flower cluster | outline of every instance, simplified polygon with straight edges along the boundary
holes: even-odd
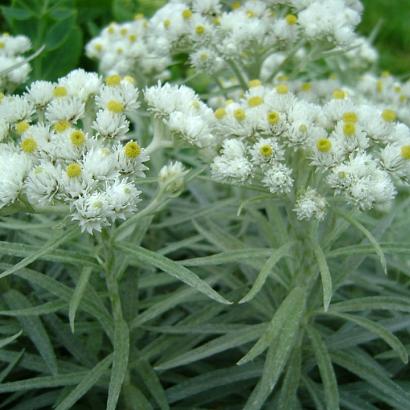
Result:
[[[181,116],[194,123],[198,116],[198,127],[212,132],[206,141],[212,142],[217,152],[211,163],[212,175],[218,180],[233,183],[251,183],[262,186],[273,194],[285,195],[295,203],[295,211],[300,219],[314,218],[323,219],[326,203],[325,199],[331,193],[341,196],[352,206],[364,210],[387,207],[395,196],[397,183],[408,183],[410,176],[410,128],[398,121],[396,112],[389,107],[382,108],[372,103],[359,102],[342,89],[334,89],[329,98],[323,102],[307,101],[291,91],[290,84],[282,82],[273,87],[263,85],[258,79],[250,82],[250,87],[237,101],[227,100],[209,116],[209,109],[198,103],[201,108],[194,117],[189,115],[195,97],[184,88],[186,98],[182,101],[189,106]],[[167,85],[161,88],[155,87],[155,101],[171,100],[168,95],[180,93],[182,88]],[[181,110],[170,104],[166,124],[171,128],[169,118]]]
[[[29,64],[25,60],[23,54],[31,48],[31,43],[29,38],[22,35],[12,36],[7,33],[0,35],[0,90],[12,90],[20,84],[24,83],[27,79],[31,69]]]
[[[0,127],[0,208],[21,203],[37,208],[67,204],[70,209],[72,219],[78,221],[82,229],[90,232],[97,231],[117,219],[124,219],[136,210],[140,193],[135,184],[135,178],[144,176],[144,163],[149,158],[140,145],[129,137],[130,123],[127,117],[134,115],[139,106],[137,90],[131,77],[108,76],[104,83],[99,75],[78,69],[54,83],[43,81],[34,81],[24,94],[5,96],[0,104],[0,117],[2,121]]]
[[[273,1],[250,0],[243,2],[233,2],[229,11],[220,0],[178,0],[169,2],[161,8],[148,20],[138,15],[135,21],[121,24],[112,23],[87,45],[87,56],[98,59],[102,73],[114,73],[126,74],[135,69],[145,73],[163,73],[175,54],[183,52],[189,55],[189,60],[197,70],[212,74],[226,68],[235,67],[239,62],[241,66],[253,65],[256,59],[264,62],[264,69],[269,71],[274,65],[282,63],[288,56],[288,51],[293,50],[294,57],[304,61],[308,53],[315,52],[317,43],[321,45],[320,51],[337,49],[344,52],[346,60],[355,62],[359,67],[375,61],[377,55],[367,40],[358,35],[354,31],[361,19],[362,6],[358,0],[347,0]]]
[[[379,77],[371,73],[365,73],[360,79],[357,85],[357,91],[365,98],[372,101],[376,104],[381,105],[388,105],[396,111],[399,119],[404,122],[410,125],[410,81],[402,82],[393,76],[388,72],[383,72]]]
[[[90,41],[86,47],[86,55],[91,58],[99,61],[99,71],[107,75],[111,75],[115,74],[141,76],[157,79],[165,79],[169,77],[169,73],[166,68],[170,64],[170,60],[168,56],[162,52],[158,52],[158,45],[154,36],[150,36],[150,28],[146,19],[141,15],[136,15],[134,21],[123,23],[112,23],[107,27],[103,29],[100,35]]]

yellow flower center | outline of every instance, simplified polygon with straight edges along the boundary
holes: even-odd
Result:
[[[384,70],[381,74],[382,79],[383,78],[387,78],[390,77],[391,74],[390,73],[388,70]]]
[[[280,118],[279,113],[275,112],[269,112],[267,115],[267,119],[270,125],[276,125],[279,121]]]
[[[5,47],[5,43],[1,41],[0,42],[0,49],[6,48]]]
[[[253,10],[247,10],[246,13],[247,17],[251,18],[255,17],[256,14],[255,13]]]
[[[354,123],[350,122],[348,122],[344,124],[343,129],[344,134],[346,137],[350,137],[354,135],[356,131],[356,127]]]
[[[299,130],[300,132],[305,134],[306,132],[307,134],[308,128],[305,124],[301,124],[299,127]]]
[[[239,9],[241,7],[241,3],[238,1],[234,1],[231,5],[231,9],[234,10]]]
[[[192,11],[189,9],[185,9],[184,11],[183,9],[182,15],[183,19],[188,20],[192,18]]]
[[[322,138],[318,140],[317,139],[316,146],[317,148],[320,152],[325,153],[329,152],[331,149],[332,145],[331,141],[327,138]]]
[[[287,94],[289,90],[288,86],[285,84],[280,84],[276,86],[276,90],[278,94]]]
[[[121,80],[121,76],[116,74],[112,75],[111,75],[105,78],[105,81],[106,85],[111,86],[117,86],[120,84]]]
[[[358,117],[356,113],[354,112],[345,112],[343,115],[343,120],[344,122],[355,123],[358,121]]]
[[[124,108],[125,108],[123,103],[119,101],[115,100],[109,100],[106,106],[109,111],[116,113],[120,113],[124,112]]]
[[[203,63],[207,62],[209,60],[209,56],[208,53],[204,52],[201,52],[200,57],[199,55],[199,60]]]
[[[144,14],[140,13],[137,13],[134,17],[135,22],[136,21],[145,19],[144,18]]]
[[[292,14],[288,14],[285,19],[286,19],[287,24],[290,25],[294,25],[296,24],[298,20],[297,16],[296,16]]]
[[[71,125],[69,121],[65,120],[59,120],[61,121],[57,121],[54,125],[53,123],[53,128],[57,133],[61,133],[67,130]]]
[[[125,37],[128,33],[128,29],[124,27],[125,28],[121,28],[120,30],[120,34]]]
[[[242,121],[246,118],[246,114],[244,110],[241,108],[239,108],[234,111],[234,116],[237,121]]]
[[[76,130],[72,132],[70,136],[70,140],[72,144],[78,147],[84,144],[85,140],[85,135],[82,131],[78,130]]]
[[[253,88],[261,86],[262,84],[261,80],[257,79],[253,79],[248,82],[248,86],[249,88]]]
[[[389,109],[385,109],[382,113],[382,118],[387,122],[393,122],[397,119],[397,115],[395,111]]]
[[[333,92],[333,98],[338,99],[342,99],[346,98],[347,95],[345,91],[340,89],[335,89]]]
[[[170,28],[171,24],[171,20],[170,19],[166,19],[163,21],[163,25],[165,29],[166,29]]]
[[[128,37],[128,39],[131,43],[135,43],[136,42],[138,37],[136,37],[138,36],[134,34],[130,34]]]
[[[195,33],[198,35],[203,35],[205,32],[205,27],[202,25],[197,25],[195,28]]]
[[[29,121],[24,120],[15,124],[15,128],[16,132],[20,135],[24,133],[30,126],[28,122]]]
[[[94,49],[98,52],[101,52],[103,50],[103,46],[99,43],[98,43],[94,45]]]
[[[115,32],[115,28],[114,24],[111,24],[108,28],[108,30],[107,30],[109,34],[114,34]]]
[[[271,157],[273,153],[273,150],[271,146],[267,144],[265,144],[260,147],[259,151],[262,156],[266,158]]]
[[[301,91],[307,92],[311,90],[312,88],[312,84],[308,82],[306,82],[301,85]]]
[[[401,147],[401,157],[406,160],[410,160],[410,145],[406,145]]]
[[[53,92],[53,95],[56,97],[63,97],[67,96],[68,93],[66,88],[62,86],[56,86]]]
[[[137,143],[133,141],[129,141],[125,146],[124,149],[124,153],[127,158],[133,159],[138,157],[141,153],[141,148],[138,143]]]
[[[32,138],[27,138],[23,140],[20,145],[22,150],[27,153],[33,153],[37,148],[37,142]]]
[[[260,96],[252,96],[254,97],[250,97],[247,102],[250,107],[256,107],[262,105],[264,101],[262,97]]]
[[[129,75],[127,75],[123,77],[123,80],[131,84],[135,84],[135,78]]]
[[[73,178],[79,177],[81,174],[81,166],[77,163],[72,163],[68,165],[66,169],[66,173],[68,177]]]
[[[224,118],[226,114],[226,110],[223,108],[219,108],[215,110],[214,115],[216,119],[220,120]]]
[[[382,93],[384,87],[383,82],[382,80],[377,80],[376,85],[376,90],[379,94]]]

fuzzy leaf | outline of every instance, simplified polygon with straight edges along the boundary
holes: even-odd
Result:
[[[305,309],[305,290],[300,287],[296,287],[291,291],[275,313],[265,332],[255,345],[251,349],[237,364],[242,365],[254,359],[265,351],[280,334],[282,338],[284,329],[287,328],[287,323],[291,322],[298,326]],[[290,336],[293,336],[293,332],[289,331]]]
[[[328,350],[320,335],[312,326],[308,326],[307,329],[320,374],[324,388],[325,399],[327,408],[337,410],[340,408],[339,403],[339,396],[337,380]]]
[[[75,319],[76,313],[80,303],[83,296],[91,274],[93,268],[85,267],[82,271],[71,298],[69,304],[69,320],[72,333],[76,332],[75,331]]]
[[[42,322],[38,317],[24,316],[19,316],[18,319],[25,333],[30,339],[40,354],[50,371],[54,376],[58,373],[56,357],[51,342]],[[15,309],[28,308],[31,306],[27,298],[17,291],[13,290],[9,290],[4,296],[7,303],[10,307]]]
[[[378,323],[363,317],[349,314],[345,313],[333,313],[328,312],[332,315],[352,322],[370,331],[378,336],[382,339],[395,351],[402,361],[406,364],[408,363],[408,354],[406,349],[398,338],[384,327]]]
[[[274,267],[279,261],[282,258],[289,255],[290,250],[294,243],[289,243],[277,249],[272,251],[271,255],[265,263],[259,273],[252,287],[248,293],[238,302],[243,303],[251,301],[258,293],[262,288],[266,281],[269,275],[272,271]]]
[[[67,410],[71,409],[73,405],[91,389],[95,385],[108,369],[110,365],[112,360],[112,356],[110,355],[101,361],[83,377],[79,380],[77,379],[78,384],[65,398],[56,408],[55,410]]]
[[[123,251],[139,260],[141,263],[153,266],[175,277],[199,292],[220,303],[226,304],[230,304],[232,303],[219,294],[206,282],[201,279],[193,272],[170,259],[151,251],[138,246],[139,247],[133,247],[126,245],[116,245]]]
[[[314,244],[313,248],[314,252],[319,268],[321,277],[323,292],[323,302],[324,310],[327,311],[332,297],[332,279],[326,259],[322,249],[318,244]]]
[[[129,330],[126,322],[122,320],[115,322],[114,339],[114,344],[113,363],[108,391],[107,410],[116,410],[117,404],[123,383],[125,379],[127,372],[129,356],[130,341],[129,340]]]

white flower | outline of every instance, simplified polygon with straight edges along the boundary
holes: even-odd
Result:
[[[59,189],[59,180],[61,171],[57,170],[54,165],[48,162],[43,162],[32,169],[29,174],[25,184],[25,189],[27,198],[31,204],[36,205],[44,206],[52,202]]]
[[[117,180],[106,188],[106,193],[108,205],[112,210],[112,218],[125,219],[134,213],[137,209],[137,205],[141,200],[139,197],[141,193],[133,184],[124,180]]]
[[[168,164],[162,167],[159,173],[158,177],[159,181],[159,185],[168,192],[173,193],[180,191],[184,185],[184,178],[187,172],[188,172],[180,161],[176,161]]]
[[[234,139],[224,140],[222,151],[222,155],[215,157],[211,165],[212,176],[219,180],[244,182],[251,176],[252,170],[252,164],[245,156],[245,146],[241,141]]]
[[[271,193],[280,194],[285,194],[291,191],[293,184],[292,171],[285,164],[278,163],[267,169],[264,173],[262,180],[263,185],[268,188]]]
[[[20,194],[23,188],[24,180],[28,173],[31,167],[31,160],[26,155],[14,152],[10,147],[0,143],[0,208],[12,204]]]
[[[46,81],[33,81],[28,89],[28,94],[30,99],[36,106],[43,107],[50,102],[53,98],[54,85],[50,82]]]
[[[109,198],[106,192],[97,192],[89,193],[85,192],[78,198],[72,202],[72,219],[79,222],[82,231],[86,231],[91,234],[95,231],[101,231],[103,227],[109,225],[110,221],[113,217],[113,210],[110,201],[113,198]]]
[[[63,97],[57,98],[51,101],[48,105],[46,111],[46,117],[48,121],[53,122],[64,121],[68,121],[74,123],[80,118],[84,115],[85,106],[83,102],[77,97],[71,96]]]
[[[100,135],[107,138],[122,139],[128,133],[129,129],[129,122],[126,117],[126,116],[121,113],[119,114],[114,113],[108,110],[99,110],[96,115],[96,119],[93,123],[93,127],[97,132]]]
[[[309,188],[297,199],[294,210],[299,220],[309,220],[314,218],[320,221],[324,219],[325,215],[326,201],[315,189]]]

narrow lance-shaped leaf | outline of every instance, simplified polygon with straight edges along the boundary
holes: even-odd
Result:
[[[194,288],[199,292],[218,302],[225,304],[230,304],[232,303],[220,295],[207,283],[199,278],[195,273],[175,262],[161,255],[138,246],[137,247],[133,247],[126,245],[117,245],[120,249],[139,260],[139,261],[148,265],[153,266],[177,278],[189,286]]]
[[[337,381],[336,377],[329,353],[327,348],[320,335],[312,326],[308,326],[307,329],[308,333],[319,370],[323,385],[326,404],[326,408],[337,410],[340,408],[339,403],[339,395]]]
[[[387,266],[385,256],[381,247],[377,240],[370,231],[367,230],[363,225],[350,215],[346,214],[342,212],[338,211],[338,214],[342,216],[344,218],[361,232],[362,232],[372,245],[373,245],[377,255],[378,255],[385,274],[387,274]]]
[[[56,357],[50,340],[42,322],[38,317],[26,316],[19,316],[18,319],[24,331],[36,348],[53,375],[58,373]],[[14,290],[10,290],[4,296],[5,299],[8,305],[13,308],[30,308],[30,302],[20,293]]]
[[[33,254],[25,258],[12,267],[0,274],[0,278],[3,278],[12,274],[25,267],[36,260],[43,255],[58,247],[60,245],[67,240],[73,237],[78,231],[78,227],[77,226],[69,228],[69,230],[65,231],[56,237],[51,239],[41,248]]]
[[[397,337],[383,326],[378,323],[363,317],[344,313],[328,312],[332,315],[352,322],[366,329],[375,334],[385,341],[397,354],[403,362],[403,363],[408,364],[408,355],[407,351],[405,347]]]
[[[298,326],[305,309],[305,289],[301,287],[296,287],[291,291],[275,313],[265,332],[255,345],[251,349],[238,363],[240,365],[244,364],[254,359],[261,354],[271,345],[273,340],[279,335],[282,335],[286,323],[290,321]]]
[[[6,338],[0,339],[0,348],[2,348],[11,343],[15,340],[21,335],[23,331],[21,331],[11,336]]]
[[[296,408],[297,392],[299,387],[301,371],[301,350],[300,346],[295,346],[288,364],[285,376],[282,385],[280,393],[278,406],[278,410],[287,410],[290,408]]]
[[[65,398],[56,408],[55,410],[67,410],[73,408],[73,405],[82,397],[95,385],[108,369],[111,363],[112,359],[112,355],[110,355],[102,360],[81,379],[78,380],[78,384]]]
[[[107,410],[115,410],[117,407],[117,403],[120,395],[121,389],[127,373],[130,343],[129,338],[129,331],[126,321],[120,320],[115,323],[114,336],[114,344],[113,363],[108,391]]]
[[[253,299],[262,288],[275,265],[278,263],[281,258],[289,255],[290,249],[293,245],[293,243],[289,243],[277,249],[272,251],[272,253],[268,260],[266,261],[258,275],[252,287],[248,293],[238,302],[240,303],[244,303],[249,301]]]
[[[374,310],[390,310],[395,311],[410,312],[410,301],[408,298],[397,296],[370,296],[368,297],[358,298],[347,300],[330,305],[330,311],[335,312],[349,312],[353,311]]]
[[[324,310],[327,311],[331,300],[332,294],[332,279],[326,259],[322,249],[318,244],[314,244],[313,248],[316,259],[318,264],[321,277],[323,292],[323,302]]]
[[[290,354],[298,340],[298,335],[300,327],[300,322],[304,308],[299,313],[298,317],[288,316],[276,337],[270,344],[264,366],[262,377],[255,388],[252,392],[244,407],[244,410],[261,410],[266,400],[276,385],[288,360]],[[303,307],[305,304],[304,292],[299,296],[303,301]]]
[[[79,306],[85,290],[92,272],[92,268],[86,266],[82,271],[79,279],[77,283],[72,296],[69,303],[69,320],[72,333],[74,333],[75,329],[75,318],[78,307]]]

